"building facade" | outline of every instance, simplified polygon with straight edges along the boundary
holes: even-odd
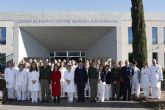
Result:
[[[61,11],[59,12],[0,12],[0,39],[1,43],[0,48],[0,53],[6,54],[6,60],[11,60],[12,58],[14,62],[19,63],[23,58],[32,57],[48,57],[52,58],[57,57],[57,58],[70,57],[74,57],[95,58],[111,58],[115,60],[121,60],[123,61],[127,59],[132,60],[132,44],[131,13],[105,12],[92,12],[71,11],[67,12]],[[156,58],[161,66],[165,68],[165,14],[160,13],[145,13],[146,27],[147,40],[148,58],[148,63],[151,64],[153,58]]]

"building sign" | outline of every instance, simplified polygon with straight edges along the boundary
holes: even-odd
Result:
[[[93,23],[91,24],[100,23],[107,23],[105,24],[114,23],[118,23],[118,21],[117,20],[103,19],[17,19],[19,20],[14,20],[16,24],[17,23],[31,23],[35,24],[44,23],[67,23],[71,24],[82,23],[86,23],[88,24]]]

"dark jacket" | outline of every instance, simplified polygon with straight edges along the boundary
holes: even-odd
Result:
[[[99,75],[99,73],[96,67],[90,66],[88,70],[88,75],[89,79],[98,79]]]
[[[105,71],[101,73],[101,78],[102,82],[106,82],[106,84],[111,84],[111,72],[109,70],[106,74],[106,71]]]
[[[115,82],[120,83],[121,79],[122,81],[122,76],[121,69],[117,67],[116,68],[112,68],[111,71],[111,80],[112,82],[117,81]]]
[[[83,67],[81,68],[83,69],[79,69],[79,67],[78,67],[75,69],[74,80],[76,84],[81,83],[85,84],[86,82],[87,84],[88,77],[86,69]]]
[[[126,82],[132,80],[132,78],[134,74],[134,70],[130,67],[128,67],[124,66],[124,68],[123,66],[121,72],[122,70],[122,78],[124,82]]]
[[[39,79],[41,80],[42,79],[50,81],[51,69],[51,67],[49,66],[43,67],[45,66],[41,66],[40,69],[40,74]]]

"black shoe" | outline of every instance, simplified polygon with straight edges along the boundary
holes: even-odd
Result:
[[[54,96],[54,102],[56,102],[56,98]]]
[[[77,103],[81,102],[80,101],[79,97],[77,100]]]
[[[60,100],[59,100],[56,102],[60,103]]]
[[[57,102],[60,103],[60,97],[57,97]]]
[[[97,101],[95,100],[91,100],[91,103],[95,103]]]

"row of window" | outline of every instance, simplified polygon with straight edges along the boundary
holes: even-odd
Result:
[[[0,44],[5,45],[6,43],[6,27],[0,27]],[[152,44],[158,44],[158,28],[156,27],[152,27]],[[132,27],[128,27],[128,43],[131,44],[132,44],[133,38],[132,31]],[[164,29],[164,36],[163,34],[164,40],[164,44],[165,42],[165,26]]]
[[[152,44],[158,44],[158,28],[156,27],[152,27]],[[131,44],[132,44],[133,39],[132,28],[133,27],[128,27],[128,43]],[[163,42],[165,43],[165,27],[163,28],[164,34],[163,33],[164,40]]]

